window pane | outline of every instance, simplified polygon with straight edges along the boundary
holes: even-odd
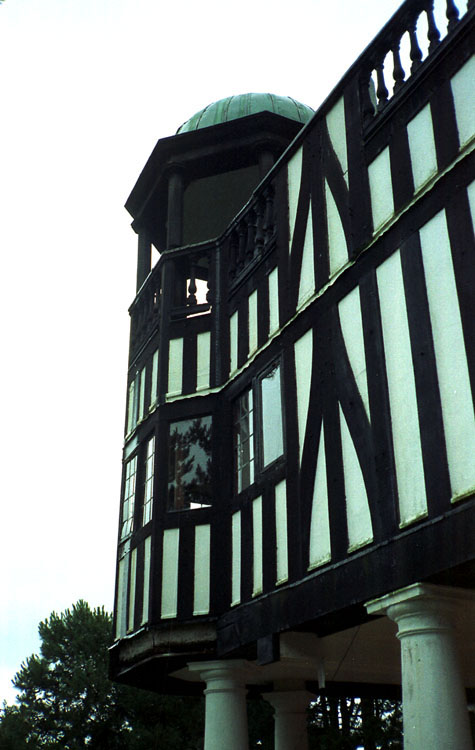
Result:
[[[128,462],[126,466],[126,472],[122,510],[121,539],[131,533],[133,529],[133,525],[135,498],[137,460],[136,456]]]
[[[212,421],[211,416],[182,421],[170,423],[168,459],[168,506],[170,510],[187,509],[211,504],[211,427]]]
[[[260,380],[262,413],[261,416],[262,423],[263,451],[263,466],[265,467],[282,455],[283,449],[282,410],[280,374],[280,368],[277,364],[276,367]]]
[[[253,402],[252,391],[248,390],[240,397],[236,401],[234,405],[234,444],[235,466],[235,489],[238,493],[253,483],[254,479],[254,453],[253,430]]]
[[[144,490],[143,501],[143,514],[142,521],[144,525],[150,521],[152,516],[153,491],[154,471],[155,438],[152,437],[147,444],[147,450],[145,460]]]

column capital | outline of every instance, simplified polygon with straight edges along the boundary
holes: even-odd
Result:
[[[460,607],[470,602],[475,603],[475,592],[471,590],[426,583],[415,583],[408,586],[372,600],[365,605],[369,615],[385,614],[399,624],[402,619],[408,616],[420,614],[438,616],[443,620],[455,613]]]
[[[234,660],[217,660],[205,662],[192,662],[187,665],[190,673],[198,673],[201,680],[209,685],[211,682],[215,683],[219,681],[229,682],[229,684],[244,686],[250,679],[252,674],[253,668],[252,664],[243,659],[238,659]]]

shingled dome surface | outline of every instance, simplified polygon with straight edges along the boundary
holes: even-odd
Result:
[[[177,134],[196,130],[266,111],[274,113],[305,124],[310,120],[314,113],[311,108],[298,102],[290,97],[259,93],[250,93],[235,96],[231,96],[213,103],[196,113],[179,128]]]

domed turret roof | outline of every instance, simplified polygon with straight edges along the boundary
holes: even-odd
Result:
[[[192,131],[237,119],[250,115],[268,111],[305,124],[313,116],[314,112],[311,108],[298,102],[290,97],[273,95],[268,93],[248,93],[240,95],[231,96],[213,103],[196,113],[178,129],[176,133],[182,133]]]

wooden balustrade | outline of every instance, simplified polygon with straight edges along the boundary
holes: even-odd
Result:
[[[274,197],[272,184],[268,184],[264,190],[256,196],[247,209],[231,226],[230,231],[225,235],[224,242],[227,246],[229,261],[229,279],[231,283],[235,281],[260,259],[266,251],[275,233],[274,208]]]
[[[131,357],[133,358],[141,346],[158,326],[159,322],[160,306],[161,280],[161,270],[157,265],[144,284],[129,310],[131,318],[131,336],[130,349]]]
[[[361,73],[360,78],[363,116],[365,125],[370,124],[379,113],[384,110],[389,101],[402,89],[411,76],[417,71],[427,58],[435,52],[445,36],[451,33],[459,23],[461,12],[454,0],[442,0],[447,21],[445,28],[438,28],[434,6],[434,0],[408,0],[397,12],[366,51],[361,60]],[[467,12],[475,7],[475,0],[468,0]]]

